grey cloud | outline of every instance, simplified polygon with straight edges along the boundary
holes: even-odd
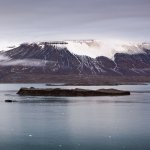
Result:
[[[24,40],[51,39],[68,38],[68,39],[76,35],[79,40],[81,36],[85,37],[88,33],[91,38],[99,36],[108,36],[114,32],[122,37],[126,36],[133,39],[137,37],[137,33],[139,30],[139,37],[145,35],[145,39],[146,38],[150,39],[149,29],[150,11],[149,12],[150,4],[150,0],[35,0],[37,1],[29,0],[0,0],[0,22],[1,26],[0,31],[0,39],[13,40]],[[140,30],[144,30],[142,34]],[[132,30],[132,38],[130,33]]]
[[[14,65],[23,66],[31,66],[40,67],[44,66],[48,63],[52,63],[51,64],[54,62],[45,61],[36,59],[20,59],[22,60],[18,59],[12,59],[2,54],[0,54],[0,66],[16,66]]]
[[[7,61],[11,60],[10,59],[10,58],[4,55],[0,54],[0,62]]]
[[[49,62],[45,62],[41,60],[36,60],[32,59],[34,60],[22,59],[24,60],[16,60],[2,61],[0,62],[0,66],[26,66],[27,67],[31,66],[34,67],[32,66],[37,67],[41,67],[47,65],[45,64]]]

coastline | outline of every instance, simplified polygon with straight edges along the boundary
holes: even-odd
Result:
[[[25,83],[32,83],[37,84],[35,83],[49,84],[53,86],[63,86],[61,85],[68,86],[105,86],[129,85],[142,85],[149,84],[150,82],[150,77],[148,76],[97,76],[77,75],[63,75],[57,76],[59,75],[40,74],[23,74],[25,75],[20,74],[16,74],[12,75],[13,74],[9,74],[0,79],[0,84],[16,83],[20,84]]]

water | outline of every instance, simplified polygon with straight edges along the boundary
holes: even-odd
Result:
[[[45,84],[1,84],[0,87],[0,150],[72,150],[136,150],[150,150],[150,92],[150,85],[104,86],[79,87],[89,89],[109,88],[114,88],[133,91],[130,96],[112,97],[36,97],[28,96],[24,97],[16,95],[17,90],[21,87],[46,87]],[[4,99],[10,99],[17,100],[20,102],[14,103],[5,103]],[[64,88],[75,88],[77,87],[66,87]]]

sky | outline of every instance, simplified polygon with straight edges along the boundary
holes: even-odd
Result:
[[[150,0],[0,0],[0,47],[17,43],[37,41],[65,40],[70,40],[74,39],[78,40],[83,39],[117,39],[133,41],[137,41],[150,42]]]

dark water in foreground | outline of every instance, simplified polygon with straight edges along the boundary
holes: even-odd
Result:
[[[0,87],[0,150],[72,150],[125,150],[150,150],[150,92],[150,85],[118,86],[110,88],[125,89],[134,91],[131,96],[115,97],[77,97],[79,98],[71,97],[33,97],[29,96],[25,97],[20,97],[15,94],[18,89],[23,86],[26,87],[34,86],[39,87],[44,87],[44,84],[29,85],[9,84],[1,84]],[[4,99],[12,99],[20,101],[16,103],[5,103]],[[98,89],[104,87],[81,87],[86,88]],[[75,87],[66,87],[70,89]]]

